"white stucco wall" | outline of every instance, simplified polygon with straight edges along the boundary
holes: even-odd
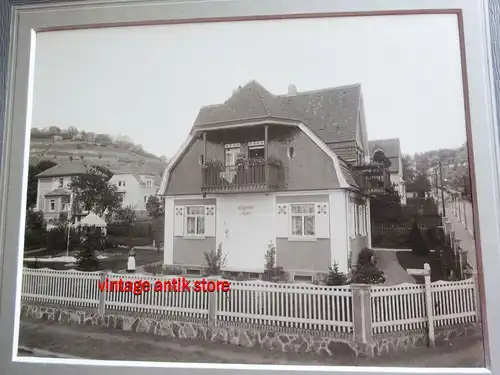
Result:
[[[227,256],[227,263],[225,268],[232,271],[263,272],[265,257],[269,242],[276,244],[275,213],[275,199],[274,195],[254,194],[230,195],[218,197],[216,207],[216,244],[222,243],[224,252]]]

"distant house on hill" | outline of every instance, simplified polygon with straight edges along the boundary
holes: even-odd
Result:
[[[123,207],[129,206],[138,211],[146,211],[146,203],[149,197],[156,194],[161,182],[161,178],[153,171],[146,167],[140,167],[128,166],[118,169],[112,169],[113,177],[109,180],[110,184],[116,185],[120,194],[123,194]]]
[[[55,225],[63,213],[69,215],[71,211],[71,193],[68,186],[75,177],[87,174],[90,167],[81,160],[70,161],[56,165],[36,175],[37,181],[37,195],[36,208],[44,213],[48,226]],[[86,215],[82,211],[81,215]]]
[[[396,185],[396,190],[398,191],[401,198],[401,204],[406,204],[406,190],[405,183],[403,179],[403,174],[402,155],[400,145],[400,140],[396,138],[391,139],[382,139],[369,141],[370,156],[372,160],[377,156],[384,156],[391,162],[391,166],[389,168],[391,183]]]

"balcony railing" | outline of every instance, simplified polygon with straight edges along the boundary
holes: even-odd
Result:
[[[381,168],[368,165],[366,166],[353,167],[352,174],[354,179],[359,188],[366,193],[371,194],[375,194],[386,193],[391,186],[390,175],[389,170]]]
[[[283,179],[282,168],[273,164],[266,163],[259,165],[231,166],[211,166],[202,168],[202,192],[229,191],[257,191],[277,189],[281,186]]]

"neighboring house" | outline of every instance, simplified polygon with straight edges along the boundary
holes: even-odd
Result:
[[[383,155],[392,162],[389,168],[391,182],[396,188],[401,198],[401,204],[406,205],[406,188],[403,176],[402,155],[400,145],[400,140],[396,138],[392,139],[386,139],[369,141],[370,156],[372,160],[377,155]]]
[[[43,212],[49,228],[57,223],[62,214],[70,215],[71,211],[71,194],[68,187],[74,177],[86,174],[88,170],[88,166],[82,161],[70,161],[56,165],[38,174],[36,177],[38,179],[36,208]]]
[[[380,171],[364,164],[370,159],[360,84],[299,93],[292,84],[287,95],[274,95],[253,81],[236,90],[225,103],[202,108],[187,139],[167,166],[158,193],[165,196],[164,264],[181,265],[189,272],[196,272],[206,265],[203,253],[216,249],[220,243],[228,259],[223,270],[233,273],[261,274],[264,270],[265,257],[269,244],[275,245],[277,265],[283,267],[295,281],[310,279],[336,262],[340,270],[346,272],[363,247],[370,246],[370,197],[376,193],[384,193],[390,185],[388,170]],[[368,178],[366,170],[371,172]]]
[[[127,169],[113,170],[113,176],[108,183],[116,185],[119,193],[123,194],[123,207],[130,207],[137,211],[146,211],[146,203],[149,197],[156,195],[161,181],[161,178],[154,174],[153,172],[139,168],[125,168]]]

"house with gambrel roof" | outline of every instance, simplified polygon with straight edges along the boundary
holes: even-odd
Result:
[[[347,271],[363,247],[370,246],[370,199],[390,187],[388,170],[368,164],[370,157],[360,84],[298,93],[292,84],[287,94],[275,96],[254,80],[236,90],[226,102],[201,108],[188,137],[166,167],[158,193],[165,196],[165,219],[164,264],[182,266],[188,271],[201,270],[205,265],[204,253],[221,246],[227,258],[224,270],[231,273],[261,274],[264,270],[265,255],[270,245],[276,248],[276,262],[295,280],[304,280],[327,270],[332,264],[337,263],[341,271]]]

